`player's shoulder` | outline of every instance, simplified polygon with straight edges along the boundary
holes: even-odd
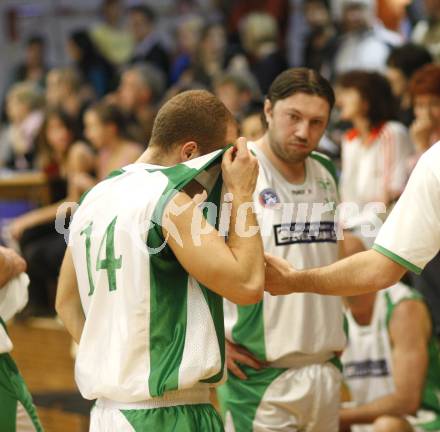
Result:
[[[316,151],[313,151],[310,155],[309,159],[311,163],[315,165],[318,169],[327,173],[331,175],[336,184],[338,184],[338,175],[336,167],[334,163],[331,158],[324,154]]]

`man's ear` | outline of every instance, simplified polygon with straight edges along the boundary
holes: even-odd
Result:
[[[272,120],[273,111],[273,107],[271,102],[269,99],[265,99],[264,104],[264,114],[267,125],[268,124],[269,126]]]
[[[200,153],[198,144],[194,141],[189,141],[187,142],[181,146],[180,153],[180,159],[184,162],[197,157],[200,156]]]

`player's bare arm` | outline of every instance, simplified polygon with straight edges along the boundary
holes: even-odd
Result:
[[[286,260],[265,253],[266,267],[266,290],[273,295],[283,295],[295,292],[308,292],[326,295],[345,296],[358,295],[380,290],[390,286],[399,281],[406,271],[404,267],[374,250],[367,251],[358,253],[328,266],[308,270],[296,271]]]
[[[10,249],[0,246],[0,288],[8,282],[8,281],[26,270],[26,263],[14,250]]]
[[[200,235],[198,244],[195,244],[191,231],[191,225],[194,217],[201,217],[197,204],[185,193],[178,193],[170,204],[187,209],[177,216],[171,212],[167,216],[176,228],[181,240],[176,239],[164,226],[164,237],[168,239],[168,243],[179,261],[188,272],[200,282],[215,292],[235,303],[242,304],[251,304],[260,301],[263,293],[264,285],[264,263],[263,248],[259,230],[255,228],[250,236],[240,236],[238,231],[237,216],[241,205],[252,202],[252,194],[254,190],[258,173],[258,163],[254,156],[247,150],[245,139],[238,139],[236,147],[230,149],[225,153],[222,165],[222,170],[225,186],[233,196],[229,235],[226,244],[214,227],[209,233]],[[240,219],[239,224],[243,223],[242,228],[246,231],[253,227],[258,227],[255,215],[249,207],[243,215],[244,224]],[[166,209],[164,215],[168,214]]]
[[[70,249],[68,247],[65,254],[61,268],[58,282],[55,309],[67,330],[78,344],[79,343],[84,325],[85,319],[82,307],[77,284],[77,280]]]

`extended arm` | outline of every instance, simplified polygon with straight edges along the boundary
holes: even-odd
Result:
[[[320,294],[340,296],[353,296],[375,291],[388,287],[400,280],[407,269],[374,250],[369,250],[351,256],[328,266],[314,269],[299,271],[294,270],[286,260],[266,254],[266,290],[275,295],[282,295],[297,292],[311,292]]]

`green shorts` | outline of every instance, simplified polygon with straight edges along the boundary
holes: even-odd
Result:
[[[144,409],[124,409],[108,408],[100,407],[98,403],[92,410],[91,415],[90,428],[90,432],[159,432],[224,432],[222,420],[211,404],[179,405],[167,407]]]
[[[42,432],[43,428],[39,420],[29,392],[20,374],[14,361],[8,353],[0,354],[0,432],[18,432],[21,430]]]

